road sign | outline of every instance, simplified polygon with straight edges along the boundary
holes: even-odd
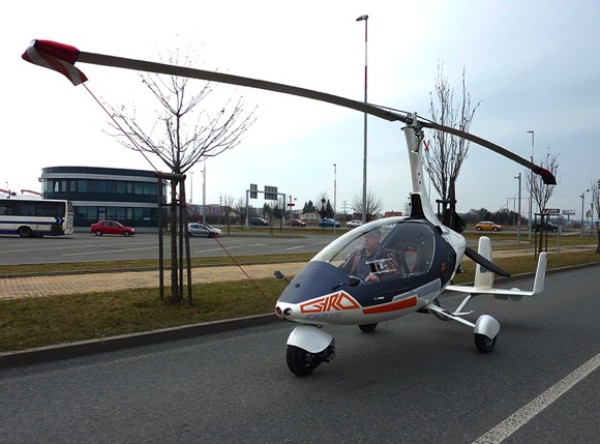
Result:
[[[257,184],[250,184],[250,198],[255,199],[257,198]]]
[[[545,214],[560,214],[560,209],[550,208],[546,208],[544,211]]]
[[[264,190],[265,200],[277,200],[277,187],[271,186],[266,186],[265,184]]]
[[[291,202],[286,205],[290,207],[296,206],[295,205],[295,203],[293,202]]]

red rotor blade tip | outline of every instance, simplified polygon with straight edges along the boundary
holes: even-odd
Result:
[[[541,176],[544,183],[548,185],[556,185],[556,180],[553,174],[548,170],[540,167],[535,172]]]
[[[85,82],[87,78],[84,73],[73,66],[77,60],[79,55],[79,50],[73,46],[47,40],[34,40],[26,51],[22,56],[23,59],[34,64],[58,71],[69,79],[75,85]]]

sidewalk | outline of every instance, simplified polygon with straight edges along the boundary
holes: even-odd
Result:
[[[0,300],[11,299],[96,292],[118,291],[133,288],[159,288],[159,273],[157,269],[153,271],[131,271],[57,275],[41,275],[21,277],[9,277],[0,279]],[[273,270],[279,270],[287,276],[296,274],[306,262],[298,262],[296,263],[246,265],[242,266],[243,272],[238,266],[202,267],[196,267],[192,269],[192,283],[197,284],[224,281],[237,281],[247,279],[245,273],[252,279],[273,278]],[[164,270],[165,285],[168,286],[170,281],[170,270]]]

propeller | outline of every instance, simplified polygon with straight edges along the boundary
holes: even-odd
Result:
[[[235,75],[218,72],[140,60],[81,51],[72,46],[47,40],[33,40],[29,47],[22,57],[29,62],[53,69],[65,74],[65,64],[73,65],[77,62],[130,69],[160,74],[179,76],[223,83],[277,92],[308,98],[333,104],[362,112],[390,121],[400,121],[410,125],[417,124],[424,128],[428,128],[448,133],[463,138],[493,151],[518,163],[540,175],[546,184],[556,184],[556,180],[551,172],[519,156],[500,146],[479,137],[458,129],[446,126],[421,118],[415,118],[408,113],[313,90]],[[78,83],[87,80],[84,74]]]
[[[472,249],[466,246],[465,251],[466,256],[478,264],[491,271],[501,276],[506,277],[510,277],[510,273],[509,273],[498,266]]]

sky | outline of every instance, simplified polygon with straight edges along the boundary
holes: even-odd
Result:
[[[430,94],[434,88],[439,63],[455,92],[457,105],[462,91],[462,72],[473,104],[479,102],[470,132],[535,161],[558,153],[558,183],[546,207],[575,211],[577,221],[591,201],[590,185],[600,179],[600,32],[600,3],[596,0],[507,0],[497,1],[465,0],[373,1],[341,0],[292,2],[231,0],[227,1],[106,1],[82,8],[80,1],[7,2],[0,31],[3,74],[1,117],[4,154],[0,163],[0,188],[41,190],[38,179],[45,166],[74,165],[165,170],[160,161],[124,148],[108,132],[107,116],[95,100],[82,86],[75,87],[59,74],[23,61],[20,57],[33,39],[47,39],[75,46],[81,51],[155,61],[176,47],[192,47],[196,56],[192,66],[322,91],[360,101],[364,99],[364,66],[368,64],[367,101],[430,117]],[[251,184],[276,187],[300,207],[309,200],[318,201],[324,193],[339,211],[349,211],[362,190],[364,114],[336,106],[282,94],[223,85],[218,88],[224,98],[243,95],[248,110],[257,107],[256,121],[237,147],[192,168],[187,194],[193,203],[202,203],[204,183],[207,205],[243,197]],[[518,174],[527,172],[514,163],[472,143],[457,182],[458,212],[484,208],[493,211],[518,208]],[[383,211],[404,210],[410,190],[410,173],[402,125],[368,117],[367,188],[383,202]],[[90,79],[85,83],[93,95],[116,107],[124,105],[143,110],[157,108],[151,96],[140,85],[139,72],[80,63],[76,64]],[[527,216],[528,194],[522,181],[522,215]],[[368,38],[365,45],[365,23],[355,19],[368,14]],[[256,208],[263,205],[261,198],[250,201]]]

